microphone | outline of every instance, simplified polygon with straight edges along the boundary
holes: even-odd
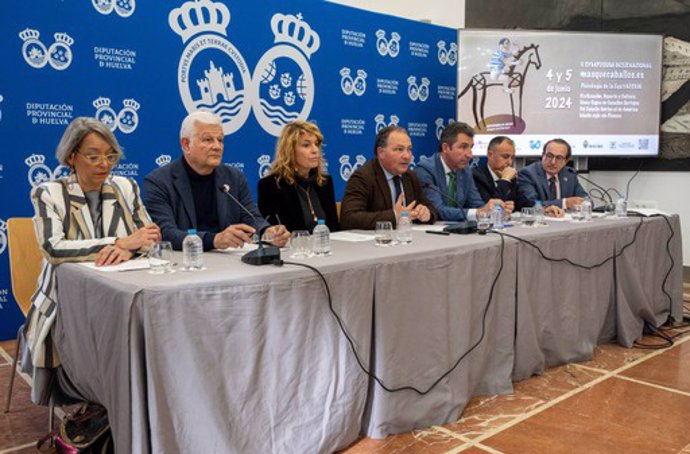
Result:
[[[447,225],[444,229],[444,232],[460,234],[468,234],[473,233],[477,231],[477,223],[473,221],[466,220]],[[450,200],[453,204],[458,203],[430,183],[424,184],[424,188],[430,189],[436,192],[446,199],[446,200]]]
[[[280,250],[279,248],[261,240],[263,233],[270,225],[266,225],[258,230],[259,241],[257,242],[258,248],[245,254],[241,258],[242,262],[256,266],[272,264],[276,261],[280,261]],[[254,222],[254,225],[259,226],[260,224],[254,214],[243,205],[230,191],[230,184],[223,184],[219,186],[219,190],[226,195],[251,217]],[[265,243],[267,246],[263,247]]]
[[[606,204],[599,207],[593,208],[592,212],[601,212],[612,211],[615,209],[615,205],[611,196],[608,191],[602,186],[576,172],[577,177],[581,178],[591,184],[597,188],[604,194],[608,197],[608,205],[603,197],[600,199]],[[591,194],[587,193],[591,196],[589,197],[592,198]]]

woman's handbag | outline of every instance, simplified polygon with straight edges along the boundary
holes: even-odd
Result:
[[[84,403],[74,412],[65,416],[57,430],[40,440],[37,445],[38,451],[42,453],[59,454],[114,454],[113,441],[106,410],[103,406],[93,403]],[[46,446],[48,441],[52,442]]]

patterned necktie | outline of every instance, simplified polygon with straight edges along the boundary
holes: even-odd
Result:
[[[402,192],[401,181],[401,180],[400,176],[394,176],[393,179],[395,191],[394,203],[397,203],[399,197]]]
[[[457,191],[456,172],[449,172],[448,175],[449,178],[448,183],[448,189],[449,205],[453,207],[457,207]]]
[[[553,176],[549,178],[549,200],[553,200],[557,199],[556,178],[557,177]]]

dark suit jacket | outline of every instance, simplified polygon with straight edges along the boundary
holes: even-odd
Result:
[[[188,229],[193,229],[197,227],[196,215],[190,181],[181,158],[152,172],[145,177],[143,182],[144,202],[151,217],[161,229],[163,240],[171,241],[174,249],[180,250]],[[215,169],[215,187],[225,184],[229,185],[230,192],[254,215],[254,219],[219,189],[216,197],[219,223],[221,231],[233,224],[244,223],[258,230],[267,225],[255,205],[245,177],[239,169],[225,165],[221,165]],[[205,251],[209,249],[216,232],[198,232],[202,239]]]
[[[509,181],[500,179],[495,183],[488,167],[487,163],[482,163],[472,171],[475,184],[481,197],[485,203],[494,197],[505,201],[516,201],[516,180]]]
[[[392,201],[391,192],[383,170],[377,158],[373,158],[352,174],[348,182],[341,209],[341,229],[375,229],[376,221],[390,221],[395,227],[396,221]],[[423,193],[418,179],[413,171],[408,170],[405,174],[401,175],[403,189],[405,193],[407,203],[414,201],[427,207],[431,213],[430,224],[436,221],[436,212],[433,206]]]
[[[536,200],[542,200],[544,207],[555,205],[562,207],[562,199],[574,196],[584,197],[588,194],[582,187],[578,181],[576,171],[570,167],[565,167],[558,173],[558,180],[560,185],[561,199],[549,199],[549,192],[547,176],[541,161],[537,161],[522,169],[518,173],[518,198],[517,205],[524,207],[528,207],[533,206]]]
[[[439,219],[446,221],[463,221],[467,220],[468,209],[482,207],[484,204],[475,186],[470,168],[466,167],[456,171],[456,207],[450,206],[449,201],[445,170],[441,161],[440,153],[438,152],[429,157],[422,156],[416,171],[425,193],[437,211]]]
[[[258,203],[260,212],[268,219],[276,221],[275,214],[279,216],[280,220],[289,231],[302,230],[308,229],[305,224],[299,197],[298,189],[295,184],[290,185],[285,180],[281,180],[279,187],[276,175],[268,175],[260,180],[258,184]],[[333,181],[330,175],[326,175],[326,183],[322,186],[312,185],[312,194],[316,194],[326,216],[325,222],[331,231],[339,231],[339,226],[335,202]]]

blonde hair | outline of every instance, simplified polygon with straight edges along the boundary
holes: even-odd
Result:
[[[286,125],[283,129],[277,143],[274,161],[271,167],[270,174],[277,176],[278,183],[282,179],[291,185],[295,183],[296,170],[296,148],[303,135],[315,135],[319,149],[319,162],[317,167],[316,182],[319,186],[323,186],[327,182],[323,168],[323,156],[321,148],[323,141],[323,135],[317,126],[313,123],[298,120]]]

